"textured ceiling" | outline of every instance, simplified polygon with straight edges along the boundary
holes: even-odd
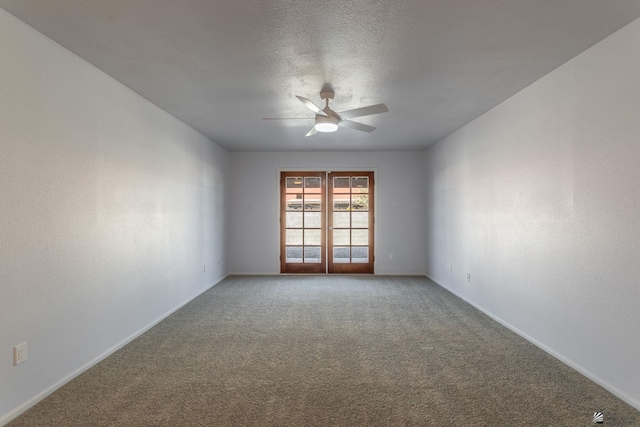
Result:
[[[640,16],[640,0],[326,0],[322,2],[305,0],[0,0],[0,6],[231,151],[294,150],[404,150],[425,148],[459,128],[613,32]],[[390,112],[353,120],[379,127],[371,134],[350,129],[304,138],[315,117],[294,95],[306,96],[320,106],[319,90],[329,83],[337,92],[331,107],[338,112],[384,101]],[[307,120],[263,121],[262,117],[303,117]]]

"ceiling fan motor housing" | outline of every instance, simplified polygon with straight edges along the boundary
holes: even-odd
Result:
[[[329,116],[316,115],[315,127],[318,131],[323,132],[332,132],[337,130],[340,119],[335,112],[327,107],[322,110]]]
[[[320,93],[321,99],[325,100],[330,99],[334,99],[334,97],[335,93],[332,91],[323,91]]]

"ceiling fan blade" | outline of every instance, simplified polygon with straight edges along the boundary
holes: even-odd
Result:
[[[323,116],[328,117],[328,114],[326,113],[312,102],[308,99],[300,96],[295,96],[306,106],[312,111],[317,114]]]
[[[374,105],[341,112],[337,112],[341,119],[348,119],[360,117],[387,112],[388,112],[388,109],[384,103]]]
[[[307,137],[312,136],[316,134],[318,132],[315,126],[304,136]]]
[[[375,131],[376,127],[371,126],[360,123],[347,120],[342,120],[337,124],[340,126],[358,130],[366,132],[370,132]]]
[[[315,118],[311,117],[293,117],[289,118],[264,118],[261,120],[312,120]]]

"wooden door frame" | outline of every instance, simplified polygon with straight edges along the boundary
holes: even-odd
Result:
[[[329,274],[328,261],[328,221],[327,217],[328,213],[328,195],[324,194],[326,199],[325,208],[322,215],[325,233],[322,233],[322,246],[326,248],[322,253],[323,261],[317,265],[325,265],[324,271],[319,272],[295,271],[297,268],[290,268],[287,272],[285,268],[286,260],[286,253],[283,249],[286,245],[285,228],[282,223],[286,214],[285,197],[283,197],[284,187],[281,183],[284,174],[291,176],[313,176],[315,173],[324,175],[323,182],[325,191],[328,191],[328,174],[342,172],[354,175],[370,173],[373,187],[373,191],[370,191],[371,203],[374,210],[369,221],[371,235],[370,254],[370,272],[361,274],[376,274],[375,240],[376,236],[375,207],[374,203],[376,199],[377,189],[376,183],[377,167],[360,168],[356,167],[352,168],[333,168],[329,170],[324,170],[317,168],[277,168],[277,196],[279,200],[278,204],[279,210],[278,214],[280,231],[279,232],[279,245],[278,243],[279,254],[280,274]]]

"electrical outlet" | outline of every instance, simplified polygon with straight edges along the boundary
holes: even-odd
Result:
[[[450,272],[454,271],[453,270],[453,267],[451,263],[450,265]]]
[[[25,342],[14,347],[14,366],[16,366],[27,360],[27,343]]]
[[[389,260],[393,260],[393,253],[390,253],[388,254]]]
[[[472,275],[468,274],[467,275],[467,281],[470,282],[471,281],[471,277],[470,276]]]

